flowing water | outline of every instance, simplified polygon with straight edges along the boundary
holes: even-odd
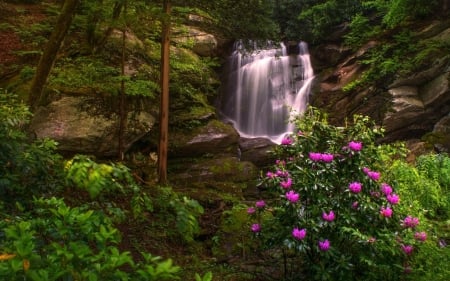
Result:
[[[249,53],[244,51],[242,44],[239,42],[235,44],[235,50],[229,58],[227,66],[227,74],[220,104],[220,109],[225,118],[232,123],[241,136],[250,138],[259,137],[268,138],[279,144],[284,136],[294,131],[294,126],[289,121],[292,116],[303,113],[306,108],[314,75],[310,60],[307,44],[303,42],[299,43],[299,53],[294,55],[287,55],[286,47],[282,44],[276,48],[256,50]]]

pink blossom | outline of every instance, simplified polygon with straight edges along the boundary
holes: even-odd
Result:
[[[350,150],[355,151],[360,151],[362,148],[362,144],[363,143],[359,142],[352,141],[348,143],[348,146]]]
[[[408,255],[412,254],[412,252],[414,248],[412,245],[403,245],[402,243],[401,247],[404,253]]]
[[[261,231],[261,225],[259,224],[254,224],[251,226],[251,230],[256,233]]]
[[[392,217],[393,212],[391,208],[388,207],[384,208],[386,207],[381,207],[380,214],[384,217],[388,217],[388,218]]]
[[[358,193],[361,192],[362,186],[362,184],[358,182],[353,182],[349,184],[349,190],[354,193]]]
[[[407,228],[415,228],[419,223],[419,219],[415,217],[407,216],[403,221],[403,226]]]
[[[362,170],[365,174],[369,174],[367,173],[371,171],[370,170],[368,167],[363,167]]]
[[[352,203],[352,208],[355,209],[357,209],[359,205],[359,202],[355,201]]]
[[[277,176],[280,177],[287,177],[289,176],[289,172],[284,170],[277,170],[276,173]]]
[[[247,210],[247,213],[250,214],[254,214],[256,212],[255,208],[251,207],[250,206]]]
[[[286,197],[288,201],[290,201],[292,203],[296,203],[299,199],[299,194],[294,192],[295,191],[291,190],[285,194]]]
[[[257,201],[255,205],[256,205],[257,208],[263,208],[267,205],[266,204],[264,200],[260,200],[258,201]]]
[[[400,199],[398,195],[393,193],[392,194],[388,194],[386,197],[387,200],[390,204],[395,205],[399,203]]]
[[[369,178],[375,181],[378,181],[380,178],[380,173],[378,172],[372,171],[368,171],[367,174]]]
[[[294,228],[292,232],[292,236],[296,239],[299,240],[303,240],[305,238],[306,234],[306,229],[302,229]]]
[[[335,215],[333,211],[331,210],[328,214],[325,212],[323,212],[322,217],[325,221],[329,221],[330,222],[334,220],[335,219]]]
[[[311,152],[309,154],[309,159],[315,162],[317,162],[321,160],[322,159],[322,155],[321,153]]]
[[[284,137],[281,141],[281,145],[290,145],[294,142],[293,141],[289,136]]]
[[[422,242],[426,240],[427,239],[427,235],[425,231],[424,233],[423,231],[421,232],[416,232],[414,235],[415,239]]]
[[[272,179],[276,178],[278,176],[276,174],[270,171],[269,170],[266,174],[266,177]]]
[[[325,153],[323,154],[321,154],[321,160],[324,162],[328,163],[332,162],[334,158],[333,154]]]
[[[281,187],[285,189],[289,189],[292,185],[292,180],[291,178],[287,178],[287,180],[285,181],[281,181],[280,183]]]
[[[327,240],[319,241],[319,249],[322,251],[328,251],[330,247],[330,243],[329,240],[325,239]]]
[[[393,191],[391,186],[386,183],[382,183],[381,186],[381,190],[386,196],[392,193],[392,191]]]

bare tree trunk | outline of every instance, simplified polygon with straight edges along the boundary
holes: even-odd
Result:
[[[126,36],[126,32],[127,28],[126,23],[122,31],[122,46],[121,69],[121,74],[122,78],[121,83],[120,97],[119,106],[119,126],[118,141],[119,139],[118,148],[118,158],[121,162],[124,158],[124,134],[126,126],[127,118],[127,113],[125,107],[125,79],[124,81],[125,75],[125,68]],[[124,9],[126,9],[126,5],[125,7]]]
[[[164,0],[163,7],[164,12],[162,26],[161,58],[161,89],[160,112],[160,130],[158,152],[158,166],[159,184],[167,184],[167,164],[168,148],[169,100],[169,70],[170,32],[170,17],[171,9],[170,0]]]
[[[76,10],[79,0],[65,0],[60,14],[55,27],[49,39],[37,66],[36,72],[31,85],[29,99],[29,103],[33,109],[39,104],[43,103],[46,99],[46,96],[43,90],[56,58],[57,54],[70,26]]]

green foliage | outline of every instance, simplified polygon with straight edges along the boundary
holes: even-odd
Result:
[[[113,194],[117,192],[125,193],[127,189],[133,190],[137,187],[127,167],[119,163],[103,164],[105,163],[98,164],[86,156],[78,155],[67,162],[66,166],[68,183],[74,185],[79,188],[87,190],[91,198],[95,198],[100,195]]]
[[[423,242],[416,236],[428,225],[419,208],[409,208],[419,189],[424,187],[413,178],[408,184],[413,185],[414,190],[406,188],[400,181],[406,177],[392,176],[386,163],[384,153],[391,155],[402,155],[403,151],[397,154],[394,147],[384,148],[374,142],[383,132],[376,127],[374,123],[366,117],[355,115],[353,121],[343,127],[338,127],[328,124],[326,115],[317,110],[310,108],[305,115],[296,119],[297,134],[287,137],[276,150],[279,159],[263,180],[264,187],[272,197],[265,202],[258,201],[250,210],[252,224],[252,230],[262,243],[261,250],[272,252],[285,251],[284,272],[285,280],[378,280],[382,278],[386,280],[399,280],[403,274],[403,268],[413,266],[414,253],[418,253]],[[408,226],[406,218],[411,215],[418,216],[419,225]],[[405,254],[405,245],[412,246],[412,253]],[[329,248],[319,244],[325,241],[329,241]],[[272,214],[264,219],[265,212]],[[351,190],[356,185],[362,189]]]
[[[49,78],[49,83],[55,87],[61,87],[71,89],[76,89],[89,88],[99,92],[116,92],[119,86],[117,82],[114,83],[114,77],[118,77],[120,75],[119,68],[106,65],[100,59],[85,57],[79,57],[74,59],[66,58],[57,63],[52,73],[53,73]]]
[[[210,281],[214,280],[212,278],[212,272],[208,271],[210,272],[205,273],[205,275],[201,276],[197,273],[195,275],[195,281]]]
[[[443,155],[423,155],[417,158],[417,167],[412,167],[403,162],[395,161],[390,169],[391,177],[401,186],[402,196],[409,199],[409,201],[414,201],[418,202],[415,206],[429,218],[443,220],[448,220],[450,215],[450,157]]]
[[[183,242],[189,243],[194,241],[194,238],[200,233],[200,228],[198,220],[199,216],[203,214],[204,210],[202,206],[195,200],[174,192],[170,187],[158,187],[156,191],[157,191],[153,198],[154,211],[163,215],[162,220],[162,226],[168,237],[175,237]]]
[[[60,156],[55,153],[56,143],[53,141],[45,139],[29,143],[28,138],[23,130],[31,116],[27,106],[17,100],[17,96],[0,89],[0,182],[0,198],[2,203],[14,206],[17,200],[23,208],[35,196],[56,191],[62,182],[62,160]]]
[[[34,215],[29,218],[22,218],[18,220],[2,220],[3,238],[0,243],[1,252],[7,254],[7,259],[0,263],[0,276],[9,280],[31,280],[36,281],[61,280],[178,280],[179,267],[173,265],[171,260],[161,261],[160,257],[154,257],[148,254],[143,254],[145,261],[138,263],[134,262],[129,252],[120,252],[118,245],[120,241],[120,234],[109,219],[100,212],[93,211],[84,206],[71,208],[60,199],[52,198],[50,199],[41,199],[34,202]],[[132,268],[130,272],[124,270],[125,266]]]

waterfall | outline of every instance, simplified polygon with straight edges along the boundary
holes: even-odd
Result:
[[[241,42],[237,42],[227,64],[226,75],[220,103],[220,109],[225,118],[232,123],[241,136],[250,138],[261,137],[268,138],[279,144],[284,136],[294,131],[294,125],[288,121],[294,115],[302,114],[306,108],[314,75],[310,60],[307,44],[301,41],[298,46],[299,50],[298,55],[288,55],[285,46],[282,42],[278,48],[255,50],[249,53],[245,52]]]

